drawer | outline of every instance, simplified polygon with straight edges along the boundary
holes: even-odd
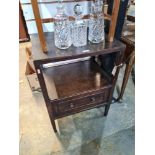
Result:
[[[88,109],[92,107],[97,106],[97,105],[105,103],[108,99],[109,95],[109,89],[107,89],[102,92],[85,96],[66,101],[61,101],[54,104],[54,110],[57,115],[62,114],[69,112],[77,111],[80,110],[80,111],[83,110]]]

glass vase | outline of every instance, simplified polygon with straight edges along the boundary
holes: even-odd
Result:
[[[102,11],[103,1],[101,0],[95,0],[95,1],[92,7],[92,11],[90,15],[89,24],[89,32],[88,37],[89,41],[91,41],[93,43],[98,43],[102,42],[105,38],[104,29],[104,17]]]

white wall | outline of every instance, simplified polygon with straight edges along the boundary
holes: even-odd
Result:
[[[30,19],[34,19],[34,17],[33,12],[31,4],[29,5],[23,5],[26,3],[30,3],[30,0],[20,0],[22,6],[23,12],[26,22],[28,30],[29,35],[30,34],[37,33],[37,30],[35,21],[26,21]],[[40,13],[42,18],[50,18],[54,17],[54,16],[56,13],[56,9],[57,3],[55,4],[39,4]],[[66,14],[68,15],[72,15],[72,16],[74,15],[73,10],[73,8],[76,3],[76,2],[72,3],[64,3],[65,8],[66,10]],[[83,14],[88,14],[90,9],[89,10],[90,6],[90,3],[92,2],[77,2],[82,5],[84,9]],[[44,32],[49,32],[53,31],[53,23],[45,23],[44,25],[43,23],[43,28]],[[56,0],[38,0],[38,2],[51,2]]]

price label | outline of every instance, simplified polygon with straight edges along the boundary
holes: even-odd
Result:
[[[120,65],[116,66],[115,65],[112,71],[112,75],[115,75],[117,68],[118,67],[122,67],[123,66],[122,62]]]
[[[115,75],[117,69],[117,65],[116,67],[115,65],[112,71],[112,75]]]

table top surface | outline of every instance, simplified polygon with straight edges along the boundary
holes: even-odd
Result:
[[[125,48],[125,45],[121,42],[115,39],[114,40],[113,42],[108,42],[106,38],[105,41],[102,42],[97,44],[94,44],[88,41],[86,46],[80,47],[74,47],[73,45],[67,49],[63,50],[57,48],[54,43],[54,33],[52,32],[45,32],[44,35],[46,40],[48,51],[49,52],[45,53],[42,51],[40,43],[38,34],[33,34],[29,37],[31,37],[32,47],[32,56],[34,61],[39,61],[43,63],[46,63],[60,61],[72,59],[80,58],[88,56],[93,56],[97,55],[110,53],[115,52],[117,52]]]

